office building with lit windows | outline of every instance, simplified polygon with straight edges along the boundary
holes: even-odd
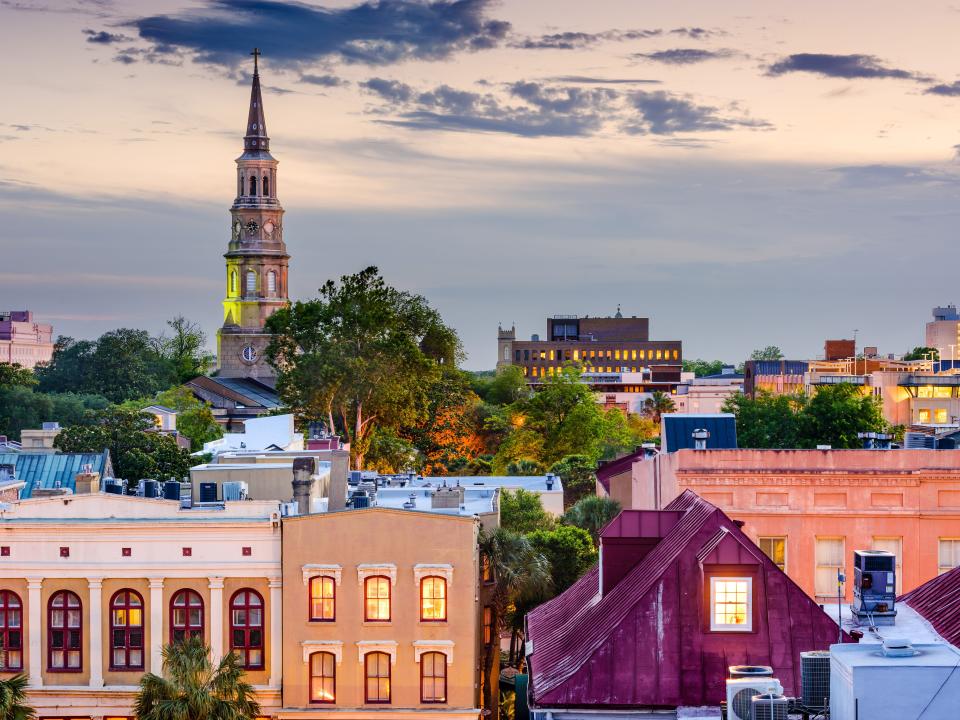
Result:
[[[582,369],[585,381],[600,392],[642,393],[657,390],[672,392],[680,382],[682,363],[682,344],[679,340],[657,341],[649,339],[649,318],[623,317],[619,310],[615,317],[599,317],[559,315],[547,319],[547,332],[545,340],[534,334],[530,340],[517,340],[515,327],[498,329],[498,368],[514,365],[521,367],[530,384],[536,384],[555,374],[566,364],[572,363]]]

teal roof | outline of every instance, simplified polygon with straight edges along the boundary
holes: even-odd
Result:
[[[75,490],[75,475],[82,472],[84,465],[92,465],[92,471],[100,474],[102,478],[112,474],[109,452],[105,450],[103,453],[31,453],[27,452],[9,453],[0,453],[0,464],[8,464],[15,465],[15,479],[26,483],[19,496],[24,499],[31,497],[34,487],[50,488],[59,487]]]

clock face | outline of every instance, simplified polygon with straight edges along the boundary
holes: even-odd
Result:
[[[257,231],[259,227],[255,221],[252,220],[247,223],[246,228],[248,235],[253,236]]]
[[[258,355],[257,350],[251,345],[247,345],[242,349],[241,353],[241,357],[244,362],[251,364],[257,361]]]

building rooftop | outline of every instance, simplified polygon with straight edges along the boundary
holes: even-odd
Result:
[[[374,502],[375,507],[416,510],[438,513],[469,516],[496,513],[498,509],[498,498],[499,492],[497,488],[464,488],[464,502],[457,508],[432,508],[432,499],[435,488],[423,487],[408,487],[406,488],[381,488],[377,490]]]
[[[279,503],[272,501],[242,501],[200,505],[189,508],[183,507],[178,500],[100,493],[62,495],[22,500],[0,508],[0,526],[12,523],[53,523],[72,522],[122,524],[132,522],[202,522],[267,522],[278,518]]]
[[[413,486],[438,486],[442,485],[453,486],[460,485],[466,488],[477,487],[504,488],[509,490],[520,489],[540,493],[550,492],[563,493],[563,487],[561,477],[550,474],[531,476],[415,476],[410,483]]]
[[[905,603],[947,641],[955,646],[960,647],[960,566],[932,579],[899,598],[900,603]]]
[[[102,479],[113,476],[113,471],[109,453],[106,449],[103,453],[43,453],[21,452],[0,454],[0,464],[11,464],[15,466],[15,477],[26,484],[21,491],[21,498],[30,498],[35,488],[65,488],[71,491],[75,490],[75,478],[88,464],[93,472],[98,473]]]
[[[737,447],[736,423],[735,416],[729,413],[709,414],[696,414],[670,413],[662,416],[661,447],[664,452],[673,452],[683,449],[693,449],[695,445],[694,431],[705,430],[710,434],[706,439],[706,449],[728,449]]]

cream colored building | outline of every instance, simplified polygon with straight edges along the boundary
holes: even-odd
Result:
[[[472,719],[479,717],[479,660],[483,611],[479,599],[478,520],[468,516],[382,508],[369,508],[288,518],[284,520],[283,577],[284,581],[283,718],[315,718],[434,717]]]
[[[36,498],[8,504],[0,513],[0,627],[4,648],[0,678],[23,672],[30,677],[28,700],[40,718],[130,717],[137,685],[144,672],[160,672],[162,645],[186,634],[202,634],[216,660],[232,650],[241,652],[265,715],[275,714],[281,702],[281,532],[277,502],[233,502],[219,508],[181,509],[180,502],[96,493]],[[242,625],[233,621],[244,616]]]

